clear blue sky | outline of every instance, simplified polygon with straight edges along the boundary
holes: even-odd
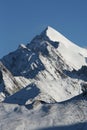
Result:
[[[38,34],[45,28],[49,25],[50,26],[51,26],[60,32],[72,41],[79,45],[80,46],[84,47],[87,46],[87,0],[0,0],[0,57],[1,57],[16,49],[20,43],[22,43],[26,44],[31,41],[34,36]]]

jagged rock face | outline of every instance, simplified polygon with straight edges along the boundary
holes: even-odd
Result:
[[[2,83],[3,79],[2,72],[0,70],[0,85]]]
[[[83,76],[87,77],[87,66],[82,66],[81,69],[78,70],[78,74],[81,75],[85,75]]]
[[[1,61],[7,69],[7,73],[4,71],[0,71],[0,82],[2,82],[2,77],[7,91],[10,95],[14,93],[16,87],[18,91],[21,87],[25,87],[33,83],[34,83],[36,88],[40,90],[39,96],[36,96],[35,99],[42,100],[46,102],[54,101],[59,102],[63,101],[72,97],[79,94],[80,80],[80,78],[78,82],[78,78],[76,79],[64,72],[69,71],[71,72],[73,69],[77,70],[83,65],[87,65],[87,59],[86,61],[87,55],[87,50],[81,48],[77,46],[71,42],[59,33],[50,27],[49,27],[39,35],[34,38],[31,42],[25,46],[23,44],[19,46],[17,50],[11,53],[10,53],[2,58]]]
[[[41,61],[38,55],[36,54],[26,47],[27,48],[21,48],[23,47],[19,48],[15,51],[16,52],[11,53],[7,56],[2,59],[3,64],[9,69],[14,76],[23,76],[29,78],[35,78],[35,77],[39,72],[40,71],[44,70],[45,69],[44,66]],[[11,60],[8,60],[9,59]]]
[[[3,98],[3,97],[11,95],[19,90],[20,90],[20,84],[18,84],[18,83],[15,79],[14,77],[4,65],[0,62],[0,97],[2,94],[2,100]]]
[[[81,79],[85,81],[87,81],[87,66],[82,66],[78,71],[74,71],[74,74],[78,76],[80,80]]]
[[[5,66],[9,69],[14,76],[24,76],[28,78],[35,78],[36,75],[40,72],[46,69],[44,63],[43,64],[43,59],[47,59],[50,65],[51,64],[53,63],[55,68],[55,71],[58,70],[59,67],[61,70],[65,69],[70,68],[65,62],[64,60],[63,62],[63,58],[59,52],[55,52],[57,51],[55,47],[55,44],[59,44],[54,42],[53,42],[46,38],[44,39],[43,35],[39,35],[41,36],[37,36],[32,40],[30,44],[29,44],[25,47],[22,46],[15,51],[16,52],[11,53],[8,55],[4,57],[3,57],[2,61]]]
[[[0,129],[6,129],[10,130],[15,129],[15,130],[34,129],[34,130],[39,129],[50,129],[68,129],[68,130],[72,129],[76,129],[87,130],[87,97],[85,96],[87,93],[87,50],[78,47],[52,28],[48,27],[45,31],[40,34],[42,35],[37,36],[32,40],[30,44],[24,45],[19,45],[18,49],[4,57],[0,61],[0,103],[0,118]],[[82,87],[84,97],[82,96],[80,88]]]

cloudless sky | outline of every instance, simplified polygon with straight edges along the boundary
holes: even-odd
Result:
[[[17,49],[18,45],[22,43],[26,44],[30,42],[35,35],[40,34],[40,32],[44,30],[48,25],[54,28],[58,31],[60,32],[69,39],[80,46],[85,47],[87,46],[87,0],[0,0],[0,58],[12,51],[16,49]]]

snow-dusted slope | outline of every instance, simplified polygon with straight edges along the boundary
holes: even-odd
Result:
[[[19,90],[20,90],[21,87],[22,89],[22,85],[18,83],[14,77],[9,71],[2,63],[1,61],[0,64],[0,100],[2,101],[5,97],[13,94]]]
[[[3,130],[87,130],[87,99],[85,99],[81,96],[79,96],[77,97],[72,99],[66,102],[65,102],[58,104],[59,103],[51,104],[43,104],[39,102],[36,102],[32,104],[32,107],[28,106],[30,105],[25,106],[21,106],[12,104],[7,104],[1,103],[0,106],[0,129]]]

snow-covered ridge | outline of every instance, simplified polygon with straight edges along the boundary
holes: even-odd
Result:
[[[71,45],[71,41],[70,41],[60,33],[51,27],[49,25],[46,29],[46,34],[49,38],[49,39],[53,41],[57,41],[61,43],[65,43],[65,46],[67,46]]]
[[[53,27],[48,26],[45,31],[46,31],[47,38],[48,36],[49,38],[49,39],[55,42],[56,41],[64,45],[65,47],[71,49],[68,47],[73,47],[71,48],[75,50],[75,51],[79,50],[78,51],[85,56],[87,56],[87,50],[83,48],[80,47],[74,43],[69,40],[59,32],[52,28]]]
[[[61,34],[52,28],[48,26],[41,34],[37,36],[32,40],[30,44],[25,45],[21,44],[16,51],[12,52],[5,56],[0,60],[0,102],[3,101],[3,103],[0,103],[0,130],[54,130],[67,130],[71,130],[69,129],[75,130],[79,129],[83,130],[87,130],[87,98],[82,97],[81,84],[87,84],[87,73],[86,75],[87,67],[87,50],[84,49],[76,45],[66,38]],[[82,67],[82,69],[78,68]]]
[[[68,74],[67,76],[65,72],[70,71],[74,69],[77,70],[81,68],[83,64],[84,65],[87,65],[87,50],[84,49],[76,45],[70,41],[61,34],[52,28],[50,27],[48,27],[39,35],[34,38],[31,42],[30,44],[25,45],[21,44],[16,51],[13,52],[8,54],[8,55],[3,57],[1,60],[3,64],[11,73],[12,77],[13,77],[11,83],[12,83],[9,87],[10,82],[9,84],[10,79],[4,75],[5,85],[9,93],[9,89],[8,88],[12,89],[12,92],[14,92],[14,86],[13,84],[12,86],[14,77],[21,89],[24,87],[30,86],[31,83],[35,84],[35,87],[40,90],[40,95],[38,96],[42,98],[39,99],[42,100],[43,98],[41,95],[45,95],[47,96],[43,96],[47,99],[44,101],[52,99],[53,101],[53,98],[56,102],[60,102],[69,99],[74,96],[79,94],[80,81],[79,83],[77,79],[70,78]],[[9,81],[6,83],[6,80]]]
[[[63,44],[68,48],[70,45],[70,47],[73,46],[73,47],[82,49],[82,48],[78,46],[74,43],[69,40],[59,32],[57,31],[53,28],[49,26],[45,29],[46,33],[47,37],[48,36],[50,40],[55,41],[53,42],[57,41]],[[82,50],[87,51],[85,49]]]
[[[59,52],[61,56],[62,56],[68,66],[69,65],[72,69],[76,69],[76,70],[80,69],[82,65],[87,65],[87,50],[78,46],[74,43],[69,40],[60,33],[51,27],[48,26],[41,34],[37,36],[32,40],[30,44],[27,45],[27,47],[28,47],[35,51],[36,52],[40,51],[41,52],[45,51],[45,53],[48,52],[46,53],[50,53],[51,49],[50,51],[51,46],[54,47],[55,47],[55,51],[57,54],[58,56],[59,54],[58,55]]]
[[[55,42],[56,41],[60,43],[58,49],[58,50],[63,57],[67,62],[69,64],[75,69],[79,69],[82,65],[87,65],[87,59],[86,61],[87,57],[87,50],[78,46],[69,40],[60,33],[58,32],[54,29],[48,26],[47,30],[46,28],[46,34],[48,38],[49,36],[49,39]]]

